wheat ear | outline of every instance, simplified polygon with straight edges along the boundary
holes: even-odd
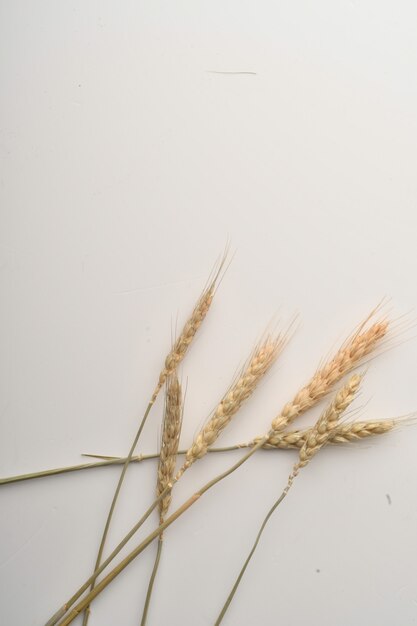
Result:
[[[313,457],[327,442],[330,434],[335,427],[341,415],[346,409],[352,401],[358,389],[361,379],[360,375],[354,375],[348,382],[336,395],[334,399],[323,412],[312,429],[300,451],[299,456],[299,460],[295,465],[288,479],[288,482],[283,492],[270,509],[262,522],[254,543],[245,561],[221,611],[215,622],[215,626],[219,626],[223,619],[232,601],[245,572],[260,540],[262,534],[269,520],[279,505],[285,498],[292,484],[300,469],[309,463]]]
[[[184,358],[188,349],[196,334],[203,322],[211,306],[215,293],[217,284],[221,273],[227,260],[228,251],[227,249],[213,278],[204,290],[196,304],[190,316],[186,322],[180,334],[165,359],[164,366],[160,373],[157,385],[152,396],[152,401],[154,401],[163,385],[169,376],[173,373]]]
[[[156,494],[158,498],[166,489],[171,482],[175,474],[176,463],[182,423],[182,396],[181,387],[175,372],[170,377],[167,384],[163,426],[158,468]],[[169,508],[171,501],[171,490],[159,503],[160,524],[163,521]]]
[[[243,404],[252,394],[260,381],[270,368],[285,344],[285,336],[279,335],[275,338],[268,338],[255,348],[236,380],[217,406],[209,420],[196,437],[187,452],[184,464],[178,473],[178,477],[198,459],[202,458],[217,439],[223,430],[227,426]]]
[[[182,394],[176,371],[168,378],[166,386],[165,403],[161,447],[158,466],[156,494],[159,501],[159,523],[162,524],[168,511],[172,497],[172,490],[167,488],[171,486],[175,473],[182,420]],[[163,532],[158,536],[158,544],[153,567],[149,581],[141,621],[141,626],[145,626],[156,577],[159,566],[163,544]]]
[[[271,436],[282,431],[300,415],[314,405],[322,398],[330,392],[332,388],[343,376],[356,367],[372,352],[386,335],[390,323],[384,319],[373,323],[367,330],[363,330],[364,322],[356,333],[347,339],[331,360],[327,361],[323,366],[318,369],[309,382],[296,395],[293,400],[285,405],[278,416],[272,422]]]
[[[384,434],[394,429],[403,418],[393,419],[374,421],[356,421],[343,424],[338,424],[329,434],[329,439],[328,443],[335,444],[344,444],[367,438],[376,435]],[[281,433],[277,433],[272,436],[264,447],[266,449],[300,449],[304,444],[311,433],[313,429],[304,429],[306,430],[290,431]]]

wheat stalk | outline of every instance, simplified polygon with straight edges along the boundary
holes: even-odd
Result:
[[[367,330],[363,330],[366,323],[374,313],[373,311],[353,335],[349,337],[333,357],[317,370],[309,382],[295,396],[292,401],[286,403],[278,416],[272,421],[271,437],[283,430],[299,416],[313,406],[322,398],[330,392],[332,388],[343,376],[356,367],[370,354],[387,334],[389,322],[383,319],[372,324]]]
[[[408,416],[399,418],[376,421],[359,421],[338,425],[329,438],[329,444],[345,444],[376,435],[384,434],[390,431],[400,424],[415,418]],[[42,471],[0,478],[0,486],[7,484],[84,470],[100,468],[123,464],[127,461],[125,457],[95,454],[85,454],[84,456],[101,459],[101,461],[61,467]],[[301,448],[309,429],[276,433],[262,447],[266,450],[284,450]],[[253,441],[220,448],[209,448],[207,453],[227,452],[251,447],[259,439]],[[159,458],[159,452],[132,456],[130,462],[135,463]],[[186,454],[187,450],[178,450],[178,456]]]

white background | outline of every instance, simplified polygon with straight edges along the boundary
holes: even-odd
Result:
[[[264,432],[281,407],[311,375],[321,358],[339,343],[382,297],[389,296],[391,313],[415,322],[417,195],[417,7],[413,1],[178,1],[0,1],[1,158],[1,405],[0,476],[5,476],[82,462],[82,451],[125,455],[171,342],[171,328],[184,322],[229,236],[236,254],[208,317],[180,372],[188,386],[182,443],[189,444],[270,320],[300,314],[300,329],[267,380],[220,439],[221,445],[243,441]],[[224,625],[406,626],[417,623],[417,483],[416,426],[409,426],[388,436],[348,448],[324,450],[299,479],[269,525]],[[119,469],[106,468],[1,487],[0,623],[5,626],[40,626],[90,573]],[[212,625],[265,513],[283,487],[295,457],[292,452],[262,453],[207,495],[169,530],[148,625]],[[417,410],[417,347],[410,331],[404,344],[371,363],[357,407],[362,418],[386,418]],[[95,601],[90,626],[138,625],[153,554],[152,546]],[[108,545],[115,544],[153,499],[155,463],[130,468]],[[174,504],[179,504],[197,487],[239,457],[234,454],[201,460],[176,489]],[[157,450],[162,403],[160,398],[139,445],[142,452]]]

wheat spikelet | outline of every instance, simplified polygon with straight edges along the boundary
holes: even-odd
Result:
[[[295,464],[288,483],[291,484],[292,480],[298,473],[300,469],[306,466],[317,452],[329,441],[330,434],[336,426],[341,415],[352,402],[359,387],[362,377],[359,375],[353,375],[349,380],[337,393],[333,400],[322,413],[314,426],[311,430],[299,452],[299,461]]]
[[[347,340],[337,352],[333,358],[318,369],[308,384],[303,387],[296,395],[293,400],[285,405],[278,416],[272,421],[271,436],[285,429],[294,419],[314,405],[330,391],[334,384],[340,380],[343,376],[362,362],[364,358],[372,352],[380,341],[386,336],[389,324],[388,320],[381,320],[371,325],[367,330],[360,332],[365,323],[361,325],[360,329]]]
[[[218,280],[227,258],[228,250],[226,250],[213,279],[209,283],[209,284],[204,290],[196,304],[189,318],[185,324],[179,336],[167,356],[156,387],[152,396],[151,402],[153,403],[166,380],[177,368],[180,363],[183,359],[191,343],[204,320],[209,310],[213,300]]]
[[[162,436],[157,478],[157,487],[156,492],[158,497],[163,493],[170,484],[175,474],[175,470],[182,422],[182,398],[181,387],[175,371],[169,378],[167,382]],[[171,500],[171,491],[168,491],[166,496],[159,502],[160,523],[162,523],[169,508]]]
[[[179,471],[182,473],[184,469],[206,454],[208,449],[216,440],[224,428],[228,425],[232,418],[254,391],[259,382],[274,362],[285,343],[285,337],[280,335],[276,338],[268,338],[255,348],[242,371],[218,405],[207,423],[197,436],[186,454],[186,458],[183,468]]]

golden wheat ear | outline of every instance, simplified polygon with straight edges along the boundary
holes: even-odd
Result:
[[[202,324],[211,306],[217,286],[220,283],[229,264],[229,247],[226,247],[223,255],[217,264],[207,284],[197,302],[191,314],[174,344],[166,357],[164,366],[160,373],[157,385],[152,396],[152,402],[154,402],[160,390],[169,376],[173,373],[184,358],[194,338]]]
[[[306,385],[295,395],[293,399],[284,406],[276,418],[272,421],[271,430],[271,437],[283,430],[299,416],[317,403],[332,390],[335,384],[339,381],[348,373],[360,365],[378,347],[387,335],[389,327],[389,321],[384,316],[367,327],[369,323],[379,308],[371,312],[371,313],[342,345],[333,357],[320,366]]]
[[[339,421],[341,415],[346,411],[347,407],[351,404],[357,393],[362,379],[361,375],[355,374],[349,380],[337,393],[333,400],[323,412],[314,426],[311,430],[299,452],[299,460],[294,466],[292,473],[289,480],[289,485],[301,468],[305,467],[324,445],[329,442],[332,433],[335,429]]]
[[[390,419],[362,421],[355,421],[338,424],[332,431],[329,436],[329,443],[334,444],[347,444],[378,435],[385,434],[400,426],[415,422],[416,418],[414,414],[406,416]],[[309,428],[308,429],[280,432],[282,433],[276,433],[270,437],[264,447],[266,449],[298,449],[302,447],[313,429]],[[255,442],[259,440],[258,437]]]
[[[268,336],[259,344],[255,348],[238,376],[217,406],[209,420],[196,437],[187,452],[184,466],[180,469],[180,474],[197,460],[203,457],[235,415],[243,404],[252,394],[261,380],[271,367],[283,348],[287,340],[286,335],[278,335],[274,337]]]
[[[181,431],[183,411],[182,393],[176,370],[168,377],[166,387],[163,426],[161,440],[161,447],[158,466],[156,494],[159,501],[159,524],[163,523],[170,507],[172,496],[172,486],[175,473],[179,442]],[[164,537],[162,532],[158,539],[158,545],[154,564],[148,585],[141,621],[141,626],[146,626],[153,590],[160,562]]]
[[[158,466],[156,494],[158,498],[167,488],[172,483],[175,473],[182,422],[182,392],[176,371],[167,380],[164,413],[163,426],[161,440],[161,446]],[[171,502],[171,491],[159,502],[160,523],[163,522]]]

